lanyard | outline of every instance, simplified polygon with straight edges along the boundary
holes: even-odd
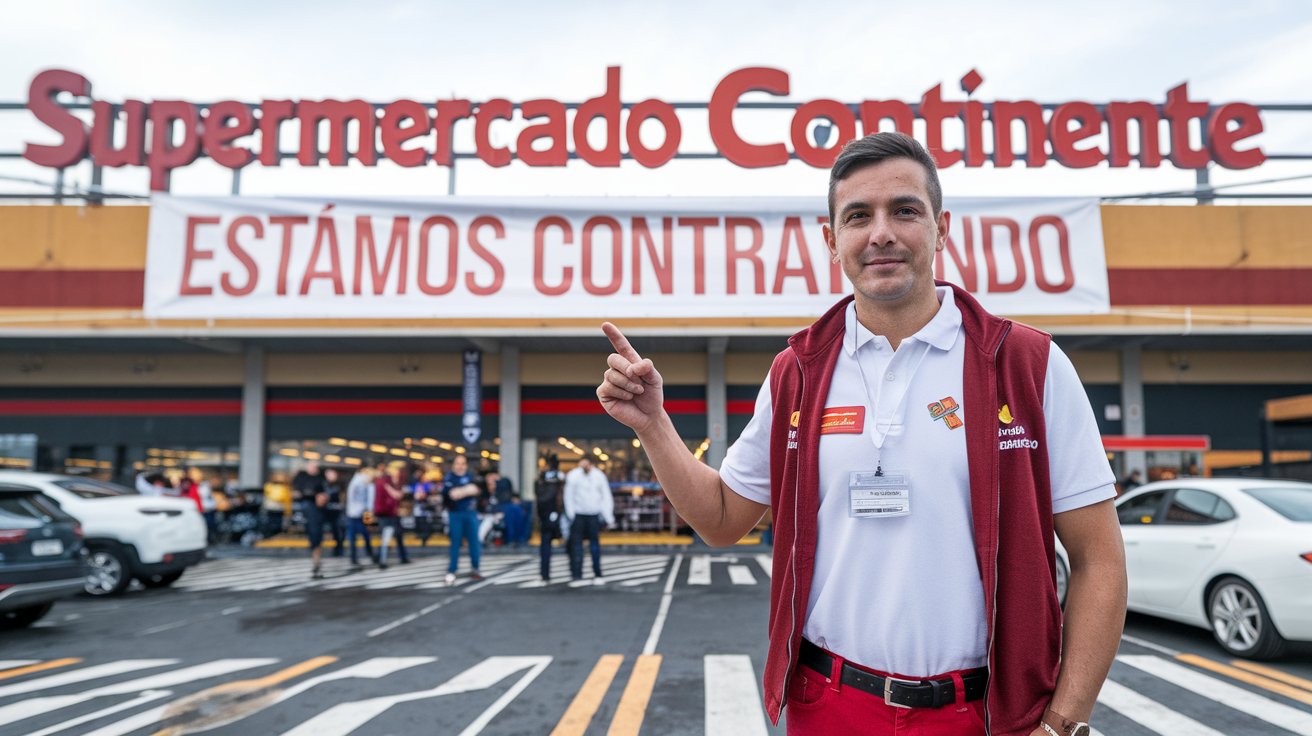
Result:
[[[878,420],[876,403],[871,394],[862,363],[858,354],[856,310],[853,306],[852,326],[849,330],[852,336],[853,356],[861,376],[861,382],[873,423],[871,430],[871,439],[877,452],[877,464],[876,475],[882,476],[882,448],[895,421],[900,415],[901,409],[910,391],[909,381],[906,389],[898,400],[891,413],[892,420],[881,431]],[[917,373],[932,346],[923,342],[924,346],[912,370],[912,377]]]

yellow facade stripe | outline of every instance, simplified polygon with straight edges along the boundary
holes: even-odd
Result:
[[[1183,662],[1224,675],[1238,681],[1261,688],[1308,705],[1312,705],[1312,692],[1306,691],[1269,677],[1263,676],[1235,667],[1217,662],[1197,655],[1187,654],[1179,654],[1176,658]]]
[[[145,263],[149,207],[143,206],[0,206],[0,270],[52,269],[93,270],[143,270]]]
[[[1101,208],[1107,264],[1109,268],[1312,268],[1312,251],[1301,245],[1312,228],[1312,208],[1273,206],[1207,207],[1112,205]]]
[[[1241,660],[1232,660],[1232,665],[1259,675],[1265,676],[1308,691],[1312,694],[1312,681],[1268,666]]]
[[[600,658],[564,714],[552,732],[550,736],[583,736],[588,728],[624,659],[623,655],[609,654]]]
[[[620,701],[608,732],[608,736],[638,736],[662,660],[662,655],[640,655],[636,662]]]
[[[19,667],[6,670],[0,672],[0,680],[8,679],[25,675],[80,663],[82,658],[64,658],[36,664]]]

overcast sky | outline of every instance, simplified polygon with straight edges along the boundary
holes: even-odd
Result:
[[[603,92],[606,66],[623,66],[622,100],[707,101],[718,80],[741,66],[773,66],[790,72],[793,101],[828,97],[851,103],[875,98],[914,101],[939,82],[950,99],[960,99],[958,79],[973,68],[986,78],[975,99],[1060,101],[1164,100],[1165,91],[1186,80],[1194,100],[1312,104],[1312,3],[1297,0],[1034,2],[768,2],[443,3],[410,1],[182,3],[121,1],[109,4],[45,1],[9,5],[0,57],[0,101],[24,102],[34,73],[55,66],[88,76],[96,99],[363,99],[379,101],[457,97],[580,101]],[[475,161],[459,163],[456,190],[470,195],[684,195],[821,194],[827,173],[796,162],[776,169],[741,170],[723,161],[677,161],[653,171],[628,162],[618,170],[596,170],[575,162],[563,169],[491,168]],[[1193,187],[1194,174],[1171,168],[1068,171],[1051,164],[1039,170],[947,169],[942,174],[947,195],[1074,194],[1102,196]],[[448,171],[432,166],[406,171],[393,166],[303,169],[288,164],[275,171],[249,166],[241,181],[246,194],[445,194]],[[1312,153],[1312,112],[1267,114],[1261,145],[1269,153]],[[27,111],[0,111],[0,151],[16,151],[27,141],[53,142]],[[174,176],[177,193],[226,194],[231,175],[204,161]],[[1214,184],[1312,174],[1312,161],[1270,163],[1256,170],[1213,172]],[[148,178],[142,171],[118,170],[106,174],[107,188],[144,194]],[[705,115],[692,112],[684,118],[685,151],[705,140]],[[53,180],[53,172],[0,160],[0,176]],[[787,118],[758,117],[753,124],[777,139],[787,134]],[[1312,179],[1241,191],[1312,191]],[[89,168],[69,172],[70,179],[86,185]],[[23,185],[0,180],[0,189],[14,191]]]

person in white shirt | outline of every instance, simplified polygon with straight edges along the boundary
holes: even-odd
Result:
[[[564,493],[566,515],[569,520],[570,535],[569,539],[571,572],[572,579],[577,582],[583,579],[582,543],[585,538],[589,541],[595,584],[602,584],[604,580],[601,568],[599,534],[602,522],[608,527],[614,525],[613,498],[608,480],[604,473],[593,465],[589,456],[580,459],[579,464],[566,475]]]
[[[372,559],[375,557],[369,532],[364,520],[365,514],[373,508],[373,498],[375,490],[374,477],[369,469],[363,468],[354,474],[348,485],[346,506],[345,510],[347,518],[347,541],[352,567],[359,567],[359,560],[356,545],[357,534],[363,537],[366,554]]]

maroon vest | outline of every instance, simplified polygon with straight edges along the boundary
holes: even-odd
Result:
[[[977,558],[984,590],[990,680],[985,702],[989,735],[998,736],[1026,735],[1036,727],[1054,691],[1059,668],[1062,620],[1056,592],[1054,542],[1043,397],[1050,336],[1032,328],[990,315],[966,292],[953,285],[955,304],[960,309],[966,345],[963,382],[972,520]],[[770,450],[771,497],[774,525],[774,548],[769,629],[770,646],[764,674],[764,696],[768,714],[776,725],[784,706],[789,678],[796,664],[814,570],[819,502],[819,425],[844,334],[844,313],[851,296],[789,340],[789,346],[774,359],[770,376],[774,409]],[[1039,446],[1000,448],[998,415],[1004,403]]]

